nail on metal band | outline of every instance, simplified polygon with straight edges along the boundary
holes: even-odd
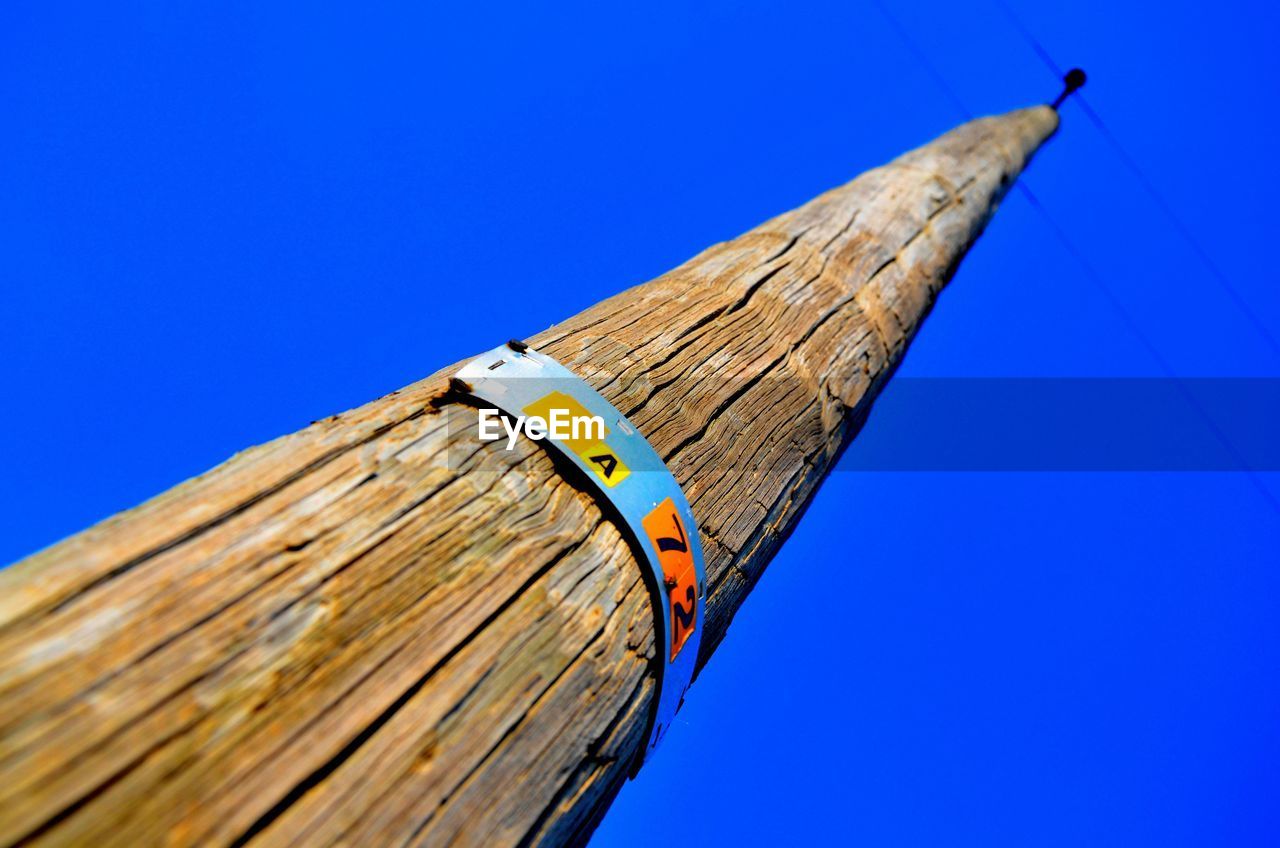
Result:
[[[704,561],[696,521],[678,483],[646,439],[618,410],[565,366],[517,341],[478,356],[456,374],[453,386],[509,416],[538,416],[549,422],[555,409],[563,416],[597,416],[605,422],[602,438],[598,428],[580,428],[573,438],[539,440],[580,468],[599,497],[617,512],[644,556],[659,626],[655,631],[666,638],[658,652],[658,694],[643,758],[647,759],[667,731],[693,676],[703,624],[706,591]]]

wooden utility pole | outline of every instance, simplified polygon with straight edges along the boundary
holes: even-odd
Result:
[[[561,844],[584,839],[623,781],[643,736],[652,692],[653,609],[631,548],[591,495],[561,475],[544,448],[525,439],[512,451],[476,440],[476,412],[448,389],[454,366],[381,399],[239,454],[215,469],[0,572],[0,844],[96,846]],[[680,481],[700,525],[709,585],[701,663],[711,655],[736,611],[889,377],[938,293],[1030,157],[1058,126],[1053,109],[1038,107],[974,121],[528,340],[577,372],[637,425]]]

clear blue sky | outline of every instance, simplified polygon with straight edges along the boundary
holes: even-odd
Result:
[[[259,443],[380,395],[507,338],[525,336],[940,133],[962,116],[873,6],[854,3],[447,4],[320,7],[235,3],[61,4],[7,2],[0,21],[0,563],[14,560]],[[841,473],[833,476],[742,612],[652,765],[623,792],[595,839],[598,847],[649,846],[660,829],[678,828],[689,844],[1276,845],[1280,827],[1280,518],[1242,474]],[[1088,96],[1269,328],[1280,335],[1280,289],[1275,268],[1277,9],[1273,4],[1093,2],[1018,7],[1057,61],[1089,70]],[[943,296],[902,368],[902,376],[1160,376],[1158,363],[1020,195],[1013,195]],[[1026,176],[1169,366],[1182,376],[1280,376],[1280,363],[1074,106],[1065,107],[1063,129]],[[1058,84],[990,2],[895,4],[896,13],[972,112],[999,111],[1052,97]],[[666,821],[671,797],[697,798],[697,810]]]

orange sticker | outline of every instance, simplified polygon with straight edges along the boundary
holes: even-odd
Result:
[[[697,626],[696,616],[697,584],[696,571],[688,537],[672,499],[668,497],[643,519],[642,524],[656,552],[663,571],[665,585],[663,589],[668,596],[672,626],[670,653],[670,661],[674,660]]]

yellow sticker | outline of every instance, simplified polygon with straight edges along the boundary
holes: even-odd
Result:
[[[594,444],[582,451],[577,452],[596,475],[603,481],[605,485],[611,488],[629,476],[631,472],[618,455],[607,445],[602,441]]]
[[[601,419],[596,418],[593,424],[591,413],[577,400],[564,392],[554,391],[524,407],[522,411],[526,416],[538,416],[546,422],[553,438],[552,423],[558,421],[560,430],[567,437],[555,440],[580,458],[606,486],[611,488],[629,476],[631,472],[615,451],[605,443],[604,439],[610,432]]]
[[[609,430],[603,423],[602,419],[596,419],[597,424],[591,425],[592,415],[581,403],[571,396],[559,391],[554,391],[523,408],[523,413],[527,416],[538,416],[548,423],[549,428],[553,421],[559,421],[562,429],[570,437],[556,440],[572,452],[581,456],[586,449],[593,447],[608,434]]]

